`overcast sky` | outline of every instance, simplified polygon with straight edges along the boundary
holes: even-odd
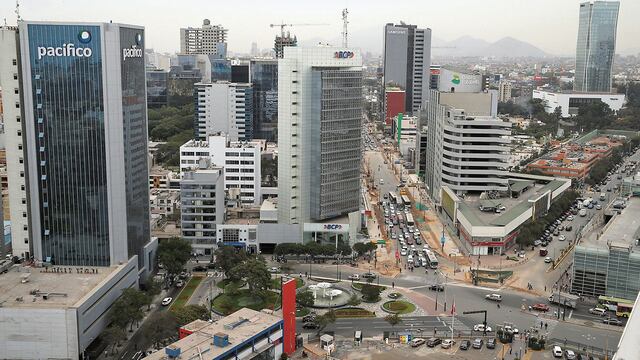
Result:
[[[325,23],[330,25],[298,27],[291,29],[301,41],[312,39],[338,40],[342,31],[341,8],[349,7],[349,32],[354,34],[355,46],[369,47],[373,44],[382,43],[382,28],[386,22],[404,22],[432,28],[434,37],[450,41],[466,34],[492,42],[507,35],[528,42],[551,54],[570,55],[574,53],[578,23],[578,11],[580,0],[328,0],[97,0],[21,0],[21,16],[27,20],[89,21],[109,21],[142,25],[146,27],[147,46],[160,51],[176,52],[179,48],[179,27],[200,26],[203,18],[209,18],[213,24],[221,24],[229,29],[229,50],[236,52],[249,52],[252,42],[256,41],[260,49],[272,47],[273,39],[278,30],[269,27],[269,23]],[[617,53],[640,52],[640,0],[622,0],[618,24]],[[15,24],[15,0],[0,0],[0,14],[10,24]]]

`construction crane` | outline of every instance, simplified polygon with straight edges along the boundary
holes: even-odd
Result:
[[[274,49],[276,58],[283,58],[283,50],[284,46],[296,46],[297,41],[294,36],[294,40],[289,39],[290,35],[287,32],[287,38],[285,38],[285,32],[284,27],[303,26],[315,26],[330,25],[328,24],[312,24],[308,23],[296,24],[288,24],[283,22],[279,24],[270,24],[269,26],[272,28],[276,27],[280,27],[280,37],[276,36],[276,40],[274,44]]]
[[[314,23],[306,23],[292,24],[288,24],[283,22],[279,24],[270,24],[269,26],[272,28],[276,27],[280,27],[281,34],[281,38],[285,36],[284,28],[286,27],[301,26],[321,26],[330,25],[328,24],[324,24],[318,23],[312,24]]]

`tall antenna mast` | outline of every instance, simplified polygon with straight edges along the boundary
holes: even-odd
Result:
[[[348,46],[348,20],[347,18],[348,14],[348,10],[349,9],[345,8],[342,10],[343,30],[342,34],[343,36],[343,47],[347,48]]]
[[[16,6],[15,13],[17,17],[17,22],[20,22],[22,20],[20,14],[19,9],[20,5],[19,0],[16,0]]]

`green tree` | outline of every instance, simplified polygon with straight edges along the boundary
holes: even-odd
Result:
[[[143,306],[147,304],[148,296],[144,293],[137,289],[132,288],[128,288],[123,290],[121,295],[114,303],[111,309],[110,316],[112,324],[124,330],[128,324],[132,328],[134,323],[140,321],[144,316],[142,309]]]
[[[393,327],[394,327],[402,322],[402,318],[396,314],[390,314],[384,317],[385,321],[386,321]]]
[[[382,288],[378,286],[369,284],[363,284],[361,292],[365,301],[372,302],[379,300],[379,296],[382,291]]]
[[[246,280],[250,293],[255,296],[262,296],[269,287],[271,283],[271,276],[262,257],[253,257],[236,266],[231,272],[232,274],[232,278],[242,278]]]
[[[237,249],[232,246],[219,246],[215,251],[215,260],[214,264],[217,269],[224,272],[225,276],[231,280],[236,281],[242,278],[232,278],[232,270],[237,266],[243,263],[247,258],[247,254],[243,250]]]
[[[313,294],[312,292],[307,290],[298,294],[296,297],[299,304],[306,307],[313,306],[314,302]]]
[[[159,263],[163,265],[169,275],[175,275],[181,272],[187,262],[190,258],[192,249],[190,244],[188,241],[178,238],[170,238],[159,243],[157,254]]]
[[[111,346],[110,354],[116,354],[116,349],[120,344],[122,340],[126,339],[125,331],[121,328],[117,326],[109,326],[100,335],[108,346]]]
[[[176,320],[179,325],[185,325],[199,319],[202,320],[209,320],[210,316],[210,313],[207,307],[202,305],[188,305],[181,307],[176,307],[175,309],[171,309]]]
[[[159,347],[162,341],[172,336],[176,335],[179,326],[174,315],[169,311],[154,312],[145,323],[141,329],[143,336],[151,341],[154,347]]]

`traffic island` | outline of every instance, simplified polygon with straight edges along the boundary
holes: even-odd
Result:
[[[411,313],[415,311],[416,309],[415,305],[409,302],[402,300],[394,300],[386,302],[381,306],[382,310],[388,313],[402,315]]]

